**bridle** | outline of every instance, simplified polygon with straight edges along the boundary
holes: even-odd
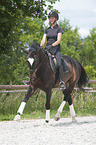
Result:
[[[31,83],[33,82],[34,84],[34,81],[39,79],[40,78],[36,77],[37,72],[40,67],[43,63],[48,55],[48,51],[46,50],[40,49],[40,52],[41,50],[44,55],[42,59],[41,58],[41,62],[39,62],[40,60],[40,53],[34,55],[34,61],[37,61],[36,65],[37,66],[33,69],[29,67],[30,77],[29,76],[30,80],[30,84]]]
[[[32,75],[32,73],[37,71],[38,69],[38,67],[39,57],[37,57],[37,61],[35,61],[36,63],[36,67],[37,68],[33,69],[29,67],[29,71]],[[37,55],[34,55],[34,58],[36,58]],[[35,60],[36,59],[34,59],[34,60]]]
[[[42,61],[40,62],[40,64],[39,64],[39,54],[34,55],[34,58],[38,59],[36,61],[37,63],[36,63],[36,68],[35,69],[29,68],[29,71],[32,74],[34,72],[36,73],[38,69],[39,69],[46,57],[46,54],[45,53],[43,58]],[[37,56],[37,57],[36,57]],[[39,64],[39,65],[38,64]]]
[[[29,68],[30,76],[30,82],[34,82],[34,80],[38,79],[36,76],[36,74],[38,70],[44,61],[46,57],[46,54],[44,54],[44,56],[40,63],[39,62],[39,54],[35,55],[34,54],[34,58],[36,58],[37,59],[37,63],[35,69]],[[37,55],[37,58],[36,57]]]

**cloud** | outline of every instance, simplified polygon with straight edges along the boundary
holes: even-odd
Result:
[[[95,12],[96,14],[96,8],[92,10],[94,11],[92,12]]]
[[[78,30],[78,31],[81,36],[82,34],[84,38],[85,37],[89,35],[89,30],[88,29],[84,29],[82,28]]]
[[[91,0],[60,0],[60,2],[56,2],[56,4],[54,6],[55,9],[59,10],[60,14],[60,20],[64,20],[64,18],[68,19],[70,23],[70,25],[74,27],[75,28],[76,26],[81,29],[79,31],[83,38],[85,35],[89,35],[89,30],[92,29],[93,26],[96,26],[96,1],[94,0],[89,1]]]

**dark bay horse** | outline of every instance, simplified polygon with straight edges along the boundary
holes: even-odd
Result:
[[[27,54],[27,59],[29,67],[30,75],[30,84],[27,93],[24,98],[17,112],[17,114],[14,119],[15,120],[20,120],[20,116],[23,112],[25,106],[27,102],[32,95],[35,91],[38,88],[44,91],[45,91],[46,95],[46,106],[45,104],[46,110],[46,122],[49,122],[50,118],[50,106],[51,92],[53,87],[56,88],[59,86],[59,82],[60,82],[58,75],[56,81],[56,75],[53,71],[50,66],[49,57],[45,50],[40,47],[38,43],[33,43],[29,51],[25,50],[25,51],[28,55]],[[86,73],[84,69],[80,63],[74,59],[68,56],[62,55],[63,59],[64,58],[68,65],[69,69],[69,71],[64,73],[64,81],[66,84],[66,89],[62,91],[64,95],[64,97],[63,101],[58,109],[57,113],[55,116],[55,120],[59,120],[60,118],[60,113],[61,113],[66,102],[68,102],[69,103],[70,113],[72,117],[72,120],[75,121],[75,113],[73,105],[73,101],[72,96],[73,90],[76,85],[81,89],[82,89],[82,85],[84,85],[88,82],[88,78]]]

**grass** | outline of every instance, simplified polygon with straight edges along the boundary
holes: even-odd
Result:
[[[0,121],[13,120],[20,105],[25,95],[25,93],[3,93],[1,94],[0,95]],[[45,94],[43,91],[37,90],[33,96],[30,99],[27,103],[25,109],[24,108],[24,113],[25,114],[21,115],[21,119],[40,119],[45,118],[46,111],[45,108],[45,104],[46,100],[45,98]],[[74,95],[74,102],[73,102],[76,114],[76,116],[85,116],[96,115],[96,93],[88,93],[76,92],[75,90]],[[55,114],[56,114],[57,110],[61,103],[63,99],[63,95],[61,91],[57,90],[53,90],[52,94],[51,103],[51,118],[54,118]],[[61,117],[70,117],[70,115],[69,106],[67,102],[66,104],[62,113],[61,112]]]
[[[45,119],[45,114],[47,113],[39,111],[34,111],[36,112],[32,112],[29,114],[25,114],[25,112],[22,116],[21,114],[21,119],[23,120],[27,119],[25,120],[38,119]],[[0,115],[0,121],[12,121],[14,118],[16,114],[10,114],[6,115]],[[85,111],[81,112],[81,111],[77,113],[76,112],[76,117],[79,116],[91,116],[94,115],[92,116],[96,115],[96,113],[93,113],[89,112],[89,113]],[[70,112],[66,110],[64,110],[61,114],[61,118],[66,118],[71,117],[70,114]],[[51,111],[50,118],[53,119],[54,119],[54,117],[57,112],[58,111]]]

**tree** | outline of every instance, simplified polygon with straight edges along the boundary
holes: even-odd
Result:
[[[79,60],[79,52],[81,45],[81,39],[78,32],[78,28],[77,27],[73,30],[71,26],[70,25],[69,20],[65,19],[64,20],[59,22],[59,24],[62,28],[64,32],[63,36],[62,34],[61,47],[61,53],[65,55],[68,55],[72,57],[77,60]]]
[[[17,63],[14,69],[13,68],[14,73],[13,71],[14,77],[14,83],[17,84],[22,84],[22,80],[26,79],[29,76],[28,65],[26,61],[26,56],[27,58],[26,54],[25,54],[21,52],[21,48],[22,46],[25,47],[30,47],[32,43],[33,40],[37,41],[39,43],[41,41],[43,33],[44,33],[44,22],[40,20],[42,19],[32,19],[28,17],[26,17],[23,22],[25,23],[22,26],[22,30],[23,32],[19,37],[21,43],[19,47],[18,48],[18,52],[16,48],[15,53],[16,55],[17,53],[16,57],[17,55],[17,60],[16,58],[14,59],[18,61],[15,63]]]
[[[1,54],[0,57],[0,77],[0,83],[3,84],[22,84],[22,80],[29,76],[28,65],[27,67],[26,56],[27,58],[26,54],[25,54],[21,52],[21,48],[23,47],[23,48],[31,46],[33,40],[37,40],[39,43],[41,39],[44,31],[44,26],[43,28],[44,22],[40,20],[42,19],[32,19],[28,17],[25,17],[23,21],[19,23],[19,27],[15,27],[14,30],[15,37],[14,38],[14,46],[11,52],[9,52],[7,56],[7,54]]]
[[[84,65],[87,72],[90,77],[95,77],[96,79],[96,27],[93,27],[91,31],[90,29],[90,35],[89,35],[84,39],[82,45],[81,43],[82,46],[80,52],[80,60],[83,65]]]
[[[19,0],[1,0],[0,3],[0,77],[0,83],[2,84],[17,83],[15,82],[22,83],[16,79],[16,73],[20,74],[22,70],[17,69],[18,66],[20,68],[19,64],[20,65],[22,65],[23,64],[24,56],[22,56],[21,49],[22,45],[23,47],[27,47],[32,44],[33,39],[40,41],[40,36],[41,38],[42,34],[44,26],[44,21],[46,18],[47,14],[47,10],[53,9],[52,8],[52,6],[50,4],[56,3],[54,2],[58,0],[46,0],[51,3],[48,4],[50,5],[46,5],[46,1],[42,0]],[[24,75],[21,76],[19,77],[24,78]],[[25,65],[24,68],[26,67]]]
[[[89,64],[90,65],[94,65],[96,69],[96,56],[95,58],[96,54],[96,28],[94,28],[90,31],[90,35],[89,35],[83,40],[82,44],[82,48],[80,54],[81,60],[83,64],[88,65]]]
[[[46,20],[47,13],[47,9],[51,9],[53,7],[49,5],[48,6],[46,5],[46,1],[42,0],[37,0],[39,1],[35,0],[1,0],[0,3],[0,37],[1,35],[0,42],[0,52],[3,53],[9,53],[9,52],[12,48],[14,45],[14,40],[13,42],[15,35],[14,37],[15,33],[14,35],[14,29],[15,27],[19,27],[19,22],[20,20],[23,21],[23,18],[27,16],[27,17],[36,18],[41,18],[42,20]],[[53,0],[46,0],[52,4],[56,2],[54,1],[58,1],[57,0],[51,1]],[[47,8],[45,11],[45,7],[47,7]]]

